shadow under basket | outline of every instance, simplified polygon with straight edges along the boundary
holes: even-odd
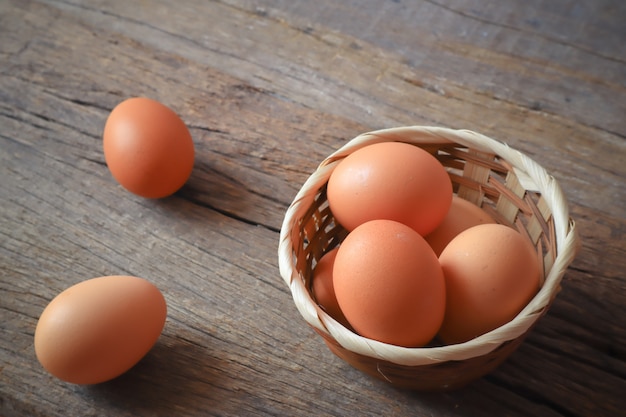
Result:
[[[290,288],[296,306],[305,321],[320,335],[333,353],[359,370],[399,387],[417,390],[447,390],[461,387],[491,371],[504,361],[521,343],[540,317],[546,313],[559,290],[563,275],[575,256],[579,245],[579,239],[560,186],[542,167],[528,157],[503,143],[471,131],[434,127],[413,126],[387,129],[361,134],[327,157],[306,181],[287,210],[281,230],[278,253],[281,276]],[[395,346],[360,336],[336,321],[317,305],[311,293],[312,270],[323,255],[340,244],[348,233],[334,220],[326,198],[326,185],[332,171],[343,158],[358,149],[371,144],[390,141],[403,142],[419,146],[434,155],[447,169],[456,194],[482,208],[499,223],[515,228],[532,243],[543,267],[542,285],[538,293],[514,319],[499,328],[464,343],[413,348]]]

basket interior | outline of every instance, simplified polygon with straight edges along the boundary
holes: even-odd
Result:
[[[539,193],[526,189],[511,165],[494,154],[477,151],[458,144],[422,143],[419,146],[434,155],[445,167],[452,181],[454,193],[482,208],[499,223],[515,228],[532,243],[543,267],[543,278],[548,274],[556,256],[556,246],[553,220],[548,205]],[[335,222],[326,197],[326,183],[317,192],[313,201],[307,212],[303,215],[299,230],[299,244],[295,249],[296,268],[304,280],[310,294],[312,272],[320,258],[327,252],[340,244],[347,234],[346,230]]]

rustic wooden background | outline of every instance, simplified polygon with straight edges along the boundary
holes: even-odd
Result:
[[[566,417],[625,415],[626,393],[626,2],[619,0],[359,0],[236,0],[206,1],[0,0],[0,416],[192,416],[215,415],[529,416]],[[334,357],[299,315],[277,268],[278,235],[284,212],[306,177],[325,156],[359,133],[374,129],[415,124],[473,129],[511,144],[547,167],[565,189],[583,241],[581,252],[565,276],[560,296],[521,348],[494,373],[457,392],[428,394],[400,391],[360,373]],[[132,371],[108,383],[88,387],[65,384],[44,372],[34,356],[33,335],[40,312],[57,293],[86,278],[124,273],[148,278],[164,292],[169,309],[165,330],[152,351]],[[114,182],[104,162],[100,138],[107,115],[117,103],[131,96],[149,96],[173,108],[189,126],[196,146],[196,164],[190,182],[174,196],[156,202],[131,195]]]

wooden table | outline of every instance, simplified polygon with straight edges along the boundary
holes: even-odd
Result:
[[[0,0],[0,415],[5,416],[371,415],[376,416],[617,416],[626,413],[626,2],[618,0],[424,1],[237,0],[199,1]],[[426,394],[402,391],[360,373],[331,354],[322,341],[302,320],[278,271],[277,248],[282,218],[299,187],[322,159],[360,132],[403,125],[433,125],[471,129],[511,144],[547,168],[564,187],[583,242],[580,253],[565,275],[561,294],[524,344],[499,369],[459,391]],[[115,273],[147,277],[163,291],[169,307],[164,333],[144,360],[120,378],[95,386],[69,385],[47,374],[36,360],[32,340],[39,315],[54,296],[76,282]],[[190,181],[173,197],[149,201],[128,193],[113,180],[104,161],[101,139],[105,120],[114,105],[131,96],[148,96],[173,108],[189,126],[196,148],[196,163]]]

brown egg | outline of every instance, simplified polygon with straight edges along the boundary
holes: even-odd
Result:
[[[67,289],[55,297],[44,310],[39,319],[35,332],[34,345],[37,358],[46,370],[61,380],[77,384],[96,384],[115,378],[133,367],[152,347],[158,338],[164,326],[167,308],[163,295],[156,287],[145,279],[128,276],[108,276],[86,280]]]
[[[343,241],[336,256],[333,272],[334,289],[339,306],[354,330],[364,337],[399,346],[412,347],[425,345],[435,336],[442,322],[445,309],[445,285],[442,271],[437,258],[428,244],[415,230],[401,223],[390,220],[373,220],[357,226]]]
[[[312,291],[315,299],[322,308],[332,317],[345,326],[350,327],[338,304],[335,294],[333,282],[333,268],[338,248],[333,249],[320,258],[313,272]]]
[[[445,218],[434,231],[428,234],[425,238],[432,248],[437,256],[439,256],[448,243],[461,232],[473,226],[489,223],[496,223],[492,217],[479,207],[462,198],[454,195],[452,200],[452,204]]]
[[[446,309],[444,321],[439,332],[440,339],[447,344],[464,342],[490,331],[512,320],[528,303],[538,291],[540,283],[541,273],[539,261],[532,245],[517,231],[507,226],[499,224],[485,224],[472,227],[462,232],[449,243],[439,257],[446,283]]]
[[[194,145],[190,134],[185,124],[171,109],[156,101],[146,98],[139,97],[125,100],[113,109],[106,122],[103,135],[103,145],[105,160],[112,175],[124,188],[137,195],[148,198],[161,198],[172,194],[185,184],[191,173],[194,162]]]
[[[437,227],[448,211],[452,198],[452,184],[444,167],[435,157],[419,147],[399,142],[384,142],[367,146],[354,152],[341,161],[333,171],[328,181],[327,196],[330,208],[337,221],[348,230],[352,230],[366,221],[378,219],[394,220],[408,225],[422,235],[426,235]]]

